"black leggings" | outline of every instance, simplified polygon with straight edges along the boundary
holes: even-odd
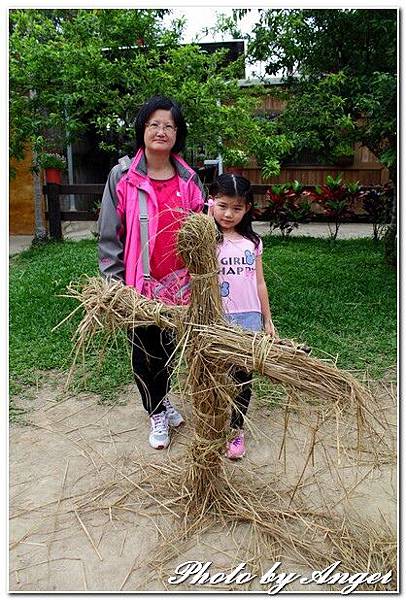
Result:
[[[171,332],[160,329],[157,325],[139,326],[130,331],[128,335],[132,348],[132,366],[137,386],[140,392],[144,408],[150,416],[165,411],[162,401],[169,390],[169,380],[172,373],[172,366],[166,364],[176,347],[176,340]]]
[[[129,331],[128,335],[132,348],[132,366],[136,383],[140,393],[144,408],[150,416],[165,411],[162,401],[169,390],[169,380],[173,369],[171,364],[166,363],[176,348],[176,340],[172,332],[162,330],[155,325],[141,326]],[[246,383],[252,379],[252,374],[244,371],[235,369],[232,375],[237,384],[246,384],[239,387],[239,392],[235,400],[235,405],[232,409],[230,427],[236,429],[242,428],[251,398],[252,388],[251,383]]]
[[[251,398],[252,390],[252,383],[246,383],[251,381],[253,373],[247,373],[246,371],[235,369],[232,373],[233,378],[237,384],[244,384],[238,387],[239,391],[235,399],[235,408],[233,405],[231,416],[230,427],[234,429],[242,429],[244,422],[244,418],[247,413]]]

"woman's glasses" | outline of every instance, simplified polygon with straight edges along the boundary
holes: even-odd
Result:
[[[177,128],[175,126],[168,124],[163,124],[156,122],[152,121],[154,122],[150,122],[146,123],[146,127],[148,127],[151,131],[155,133],[159,131],[162,127],[163,132],[168,135],[173,134],[174,134]]]

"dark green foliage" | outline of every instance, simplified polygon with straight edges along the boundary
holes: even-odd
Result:
[[[397,9],[346,9],[259,9],[253,30],[246,34],[249,59],[264,61],[266,72],[270,75],[282,74],[287,83],[288,106],[274,122],[275,134],[284,134],[291,145],[289,157],[293,159],[305,152],[317,156],[323,163],[333,163],[338,160],[351,158],[354,143],[359,142],[369,148],[385,166],[391,169],[396,164],[397,128]],[[233,13],[236,24],[246,11],[237,8]],[[282,156],[274,154],[271,158],[275,161]]]
[[[385,186],[375,186],[361,192],[360,196],[362,199],[363,207],[370,217],[373,224],[373,232],[374,240],[378,241],[381,237],[386,226],[386,224],[390,222],[391,215],[391,211],[393,204],[393,186],[390,184]]]
[[[214,53],[202,52],[197,44],[181,45],[182,20],[166,24],[161,19],[168,10],[136,9],[29,9],[14,9],[10,14],[10,157],[22,158],[27,144],[32,146],[35,152],[62,151],[67,142],[79,141],[88,128],[95,131],[99,148],[111,155],[133,155],[135,142],[134,123],[140,106],[153,95],[168,95],[181,105],[189,126],[187,151],[194,152],[194,160],[204,158],[216,156],[223,144],[228,144],[242,151],[250,151],[258,132],[252,126],[252,116],[257,103],[236,84],[240,75],[242,58],[227,65],[224,60],[227,50],[220,50]]]
[[[396,269],[397,263],[397,228],[396,224],[391,223],[388,227],[385,233],[384,237],[385,259],[388,265]]]

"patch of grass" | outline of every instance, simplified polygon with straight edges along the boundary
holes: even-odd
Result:
[[[253,390],[256,400],[256,405],[265,408],[270,409],[279,406],[286,397],[286,391],[284,387],[280,385],[274,384],[266,377],[256,375],[253,380]]]
[[[397,315],[396,292],[396,274],[384,263],[383,244],[377,244],[367,238],[337,241],[333,244],[329,240],[303,237],[293,238],[286,242],[268,235],[264,240],[264,270],[270,297],[275,323],[280,335],[308,343],[313,349],[313,356],[326,357],[326,353],[337,359],[337,366],[346,369],[368,371],[371,376],[377,378],[383,376],[384,371],[396,363],[396,321]]]
[[[88,350],[84,361],[79,358],[77,362],[73,380],[71,384],[72,391],[85,391],[98,394],[100,403],[109,405],[123,403],[117,399],[123,385],[133,382],[133,377],[130,365],[131,358],[130,353],[130,347],[125,333],[120,331],[114,340],[101,334],[93,341],[92,345]]]
[[[338,366],[348,369],[368,370],[372,376],[379,377],[396,362],[396,277],[393,271],[384,264],[382,246],[367,239],[337,241],[332,245],[329,241],[312,238],[293,238],[287,242],[269,235],[264,240],[264,268],[275,323],[281,336],[307,342],[312,347],[314,356],[325,357],[325,352],[337,358]],[[74,300],[62,297],[69,282],[80,279],[84,275],[98,274],[96,240],[84,240],[77,242],[51,243],[28,250],[10,260],[10,394],[20,393],[22,388],[37,384],[40,373],[50,369],[67,370],[71,363],[72,335],[80,320],[79,313],[53,333],[51,329],[77,306]],[[114,402],[120,388],[133,381],[130,365],[128,345],[124,335],[114,343],[106,345],[102,361],[99,355],[100,342],[90,349],[84,367],[79,369],[73,385],[78,390],[86,390],[99,394],[103,402]]]
[[[71,365],[72,336],[80,320],[80,314],[76,315],[55,332],[51,330],[77,306],[76,301],[60,296],[66,293],[67,284],[79,279],[84,275],[94,275],[98,274],[97,257],[97,246],[95,240],[83,240],[78,242],[51,243],[35,247],[20,254],[11,259],[10,270],[9,308],[10,312],[10,349],[9,353],[10,393],[18,393],[22,387],[33,385],[39,372],[51,369],[67,370]],[[88,356],[85,369],[86,377],[82,378],[80,368],[73,384],[77,390],[92,391],[101,395],[101,401],[113,400],[121,386],[133,380],[128,358],[128,349],[125,339],[122,344],[105,350],[105,359],[101,365],[96,350],[94,356]]]

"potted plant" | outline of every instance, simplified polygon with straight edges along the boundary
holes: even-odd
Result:
[[[55,183],[60,184],[62,179],[62,173],[66,168],[67,165],[65,156],[55,152],[44,152],[39,154],[37,160],[38,167],[39,167],[45,170],[46,183]]]
[[[222,151],[222,155],[223,163],[226,168],[226,172],[233,172],[237,174],[242,175],[242,171],[245,166],[247,166],[249,160],[247,154],[243,151],[235,148],[231,148],[225,147]]]

